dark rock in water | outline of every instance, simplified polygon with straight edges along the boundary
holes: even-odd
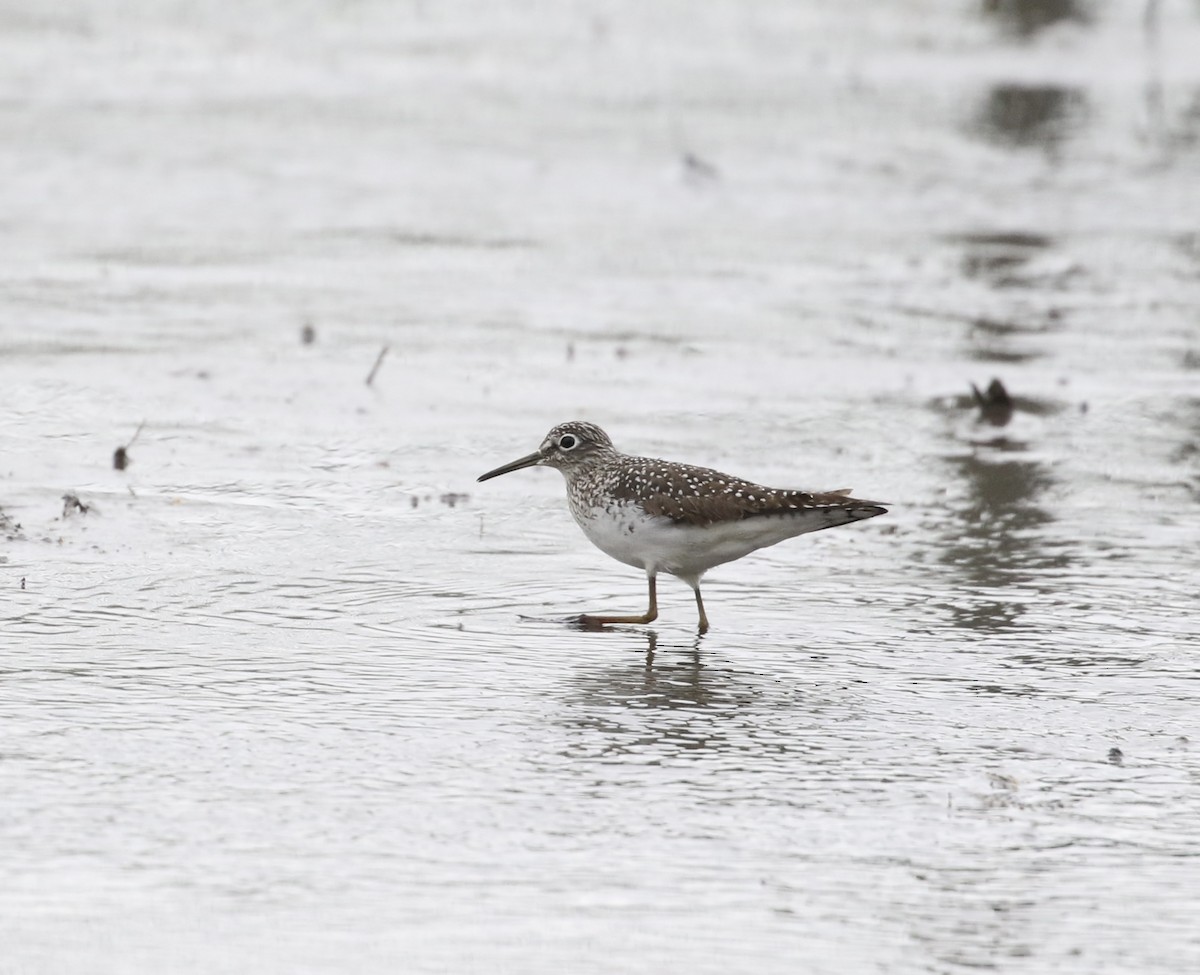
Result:
[[[971,384],[972,391],[976,404],[980,410],[980,419],[985,422],[998,427],[1007,425],[1012,418],[1014,410],[1014,404],[1007,390],[998,378],[994,378],[988,386],[985,392],[981,392],[975,384]]]

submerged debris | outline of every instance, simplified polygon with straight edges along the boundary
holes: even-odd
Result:
[[[681,161],[684,172],[686,178],[697,182],[716,180],[720,178],[720,173],[716,166],[692,151],[685,151],[682,156]]]
[[[0,508],[0,533],[9,541],[23,540],[24,537],[21,524],[17,523]]]
[[[1013,401],[1002,382],[998,378],[994,378],[983,393],[971,382],[971,387],[975,402],[980,411],[980,420],[998,427],[1005,426],[1011,421],[1014,410]]]
[[[91,510],[92,506],[81,501],[77,495],[73,492],[68,492],[61,497],[64,502],[63,513],[63,517],[69,517],[77,511],[85,515]]]
[[[437,496],[436,500],[447,507],[454,508],[469,501],[470,495],[464,492],[447,492]],[[429,494],[422,496],[414,494],[410,496],[410,508],[417,509],[421,503],[432,504],[435,499],[433,495]]]
[[[316,336],[315,329],[311,323],[305,323],[301,331],[301,340],[303,345],[310,345],[314,343]]]

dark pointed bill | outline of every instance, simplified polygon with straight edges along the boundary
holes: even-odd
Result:
[[[536,465],[542,458],[541,452],[535,452],[517,460],[492,470],[478,477],[476,482],[481,482],[504,474]]]

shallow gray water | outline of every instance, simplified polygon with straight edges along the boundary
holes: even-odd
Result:
[[[1200,13],[1193,4],[875,4],[403,4],[378,3],[71,3],[1,7],[0,522],[0,972],[1001,972],[1178,973],[1200,967],[1200,739],[1195,710],[1200,578]],[[590,547],[569,519],[558,474],[532,470],[476,486],[477,474],[533,449],[551,424],[577,415],[602,423],[623,449],[719,467],[776,485],[854,489],[895,503],[886,519],[799,539],[714,571],[704,586],[713,631],[697,639],[690,590],[665,578],[656,625],[582,633],[559,622],[579,610],[641,611],[644,580]],[[1017,400],[1011,423],[982,422],[969,393],[999,376]],[[111,458],[145,421],[121,472]],[[63,513],[68,491],[91,509]]]

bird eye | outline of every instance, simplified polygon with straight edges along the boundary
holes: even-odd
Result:
[[[572,450],[577,444],[577,438],[572,435],[568,434],[561,437],[558,443],[559,447],[564,450]]]

